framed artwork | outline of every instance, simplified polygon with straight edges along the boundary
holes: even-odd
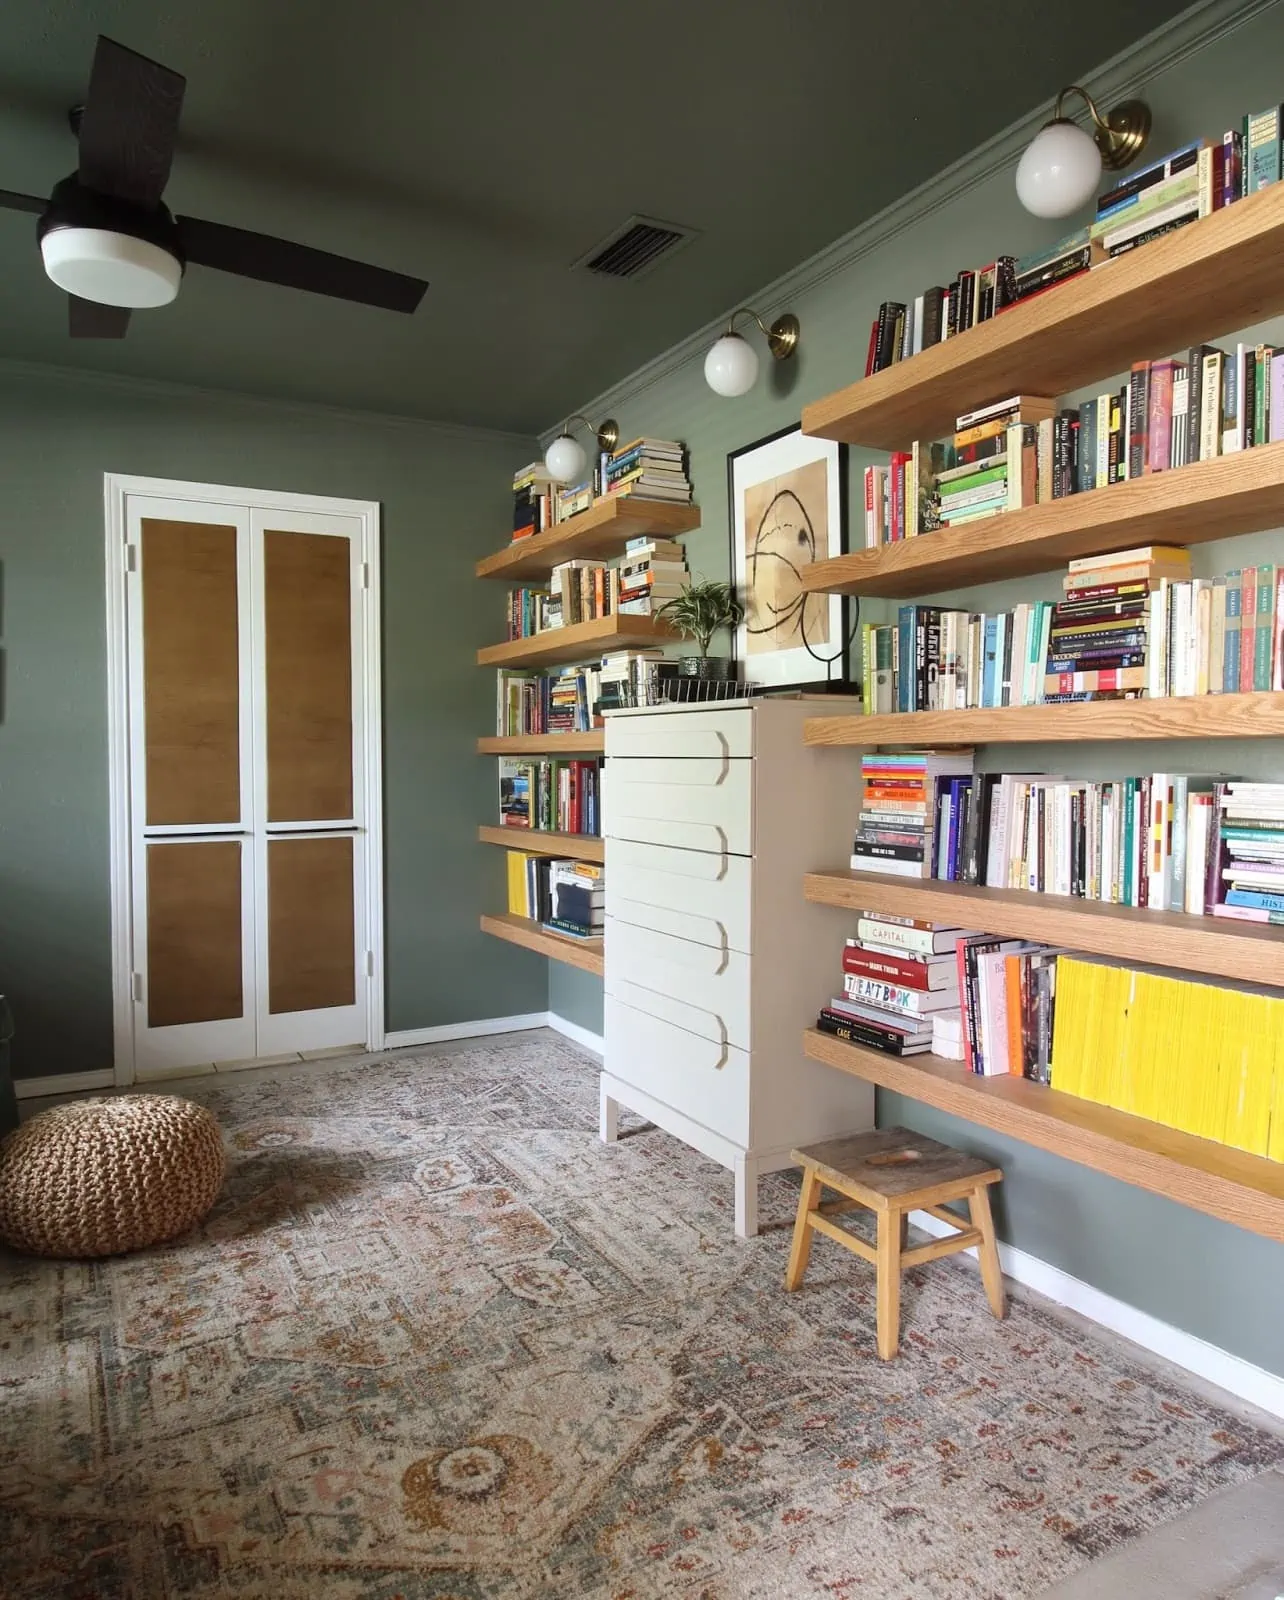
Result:
[[[848,678],[847,606],[844,597],[804,592],[800,575],[808,565],[846,552],[846,448],[835,442],[808,437],[796,425],[728,454],[728,490],[732,577],[746,614],[736,633],[735,648],[746,682],[769,686],[795,686]]]

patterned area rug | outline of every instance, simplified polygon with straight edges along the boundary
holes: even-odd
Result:
[[[784,1295],[785,1229],[744,1245],[731,1237],[731,1177],[666,1136],[640,1127],[611,1149],[595,1139],[596,1074],[588,1059],[542,1033],[437,1056],[294,1068],[273,1078],[209,1080],[195,1095],[222,1119],[233,1163],[224,1195],[202,1232],[175,1247],[90,1266],[0,1259],[0,1594],[18,1597],[232,1597],[236,1600],[653,1600],[804,1600],[996,1600],[1028,1595],[1209,1493],[1284,1459],[1284,1442],[1131,1360],[1121,1342],[1094,1339],[1026,1293],[1002,1326],[989,1317],[973,1267],[953,1261],[913,1271],[906,1285],[903,1356],[889,1365],[874,1357],[872,1273],[823,1239],[802,1292]],[[786,1174],[764,1183],[764,1216],[788,1219],[797,1187]]]

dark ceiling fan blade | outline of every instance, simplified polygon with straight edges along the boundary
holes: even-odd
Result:
[[[159,203],[169,176],[186,83],[184,76],[100,35],[95,55],[88,94],[79,124],[79,176],[82,183],[95,190],[149,208]]]
[[[111,306],[69,295],[69,332],[73,338],[89,338],[112,339],[123,338],[127,331],[131,314],[128,308]]]
[[[35,214],[44,213],[49,201],[11,191],[0,189],[0,207]]]
[[[298,244],[219,224],[181,216],[177,221],[181,246],[187,261],[253,279],[408,314],[415,312],[428,286],[426,281]]]

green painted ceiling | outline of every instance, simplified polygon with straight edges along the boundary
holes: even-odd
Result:
[[[174,210],[280,235],[430,278],[431,290],[413,320],[193,269],[173,307],[137,314],[124,344],[68,340],[63,297],[42,276],[30,216],[0,211],[0,356],[90,367],[246,392],[534,432],[812,253],[1183,7],[1160,0],[1076,0],[1072,6],[997,0],[978,10],[951,0],[721,0],[643,0],[617,7],[576,0],[475,0],[470,4],[385,0],[7,0],[0,8],[0,186],[44,195],[76,162],[64,112],[83,95],[96,36],[101,30],[188,75],[183,131],[167,198]],[[695,226],[702,235],[636,283],[601,281],[570,265],[632,212]]]

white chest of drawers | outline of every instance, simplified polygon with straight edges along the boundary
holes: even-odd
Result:
[[[731,1169],[735,1175],[735,1229],[742,1237],[757,1233],[757,1177],[789,1165],[791,1147],[873,1127],[873,1088],[806,1059],[801,1036],[839,984],[844,923],[832,910],[802,901],[802,875],[847,860],[858,803],[848,770],[802,743],[802,721],[821,708],[816,700],[770,699],[706,707],[678,706],[608,714],[603,814],[606,843],[605,1057],[601,1083],[601,1137],[613,1141],[622,1104]]]

